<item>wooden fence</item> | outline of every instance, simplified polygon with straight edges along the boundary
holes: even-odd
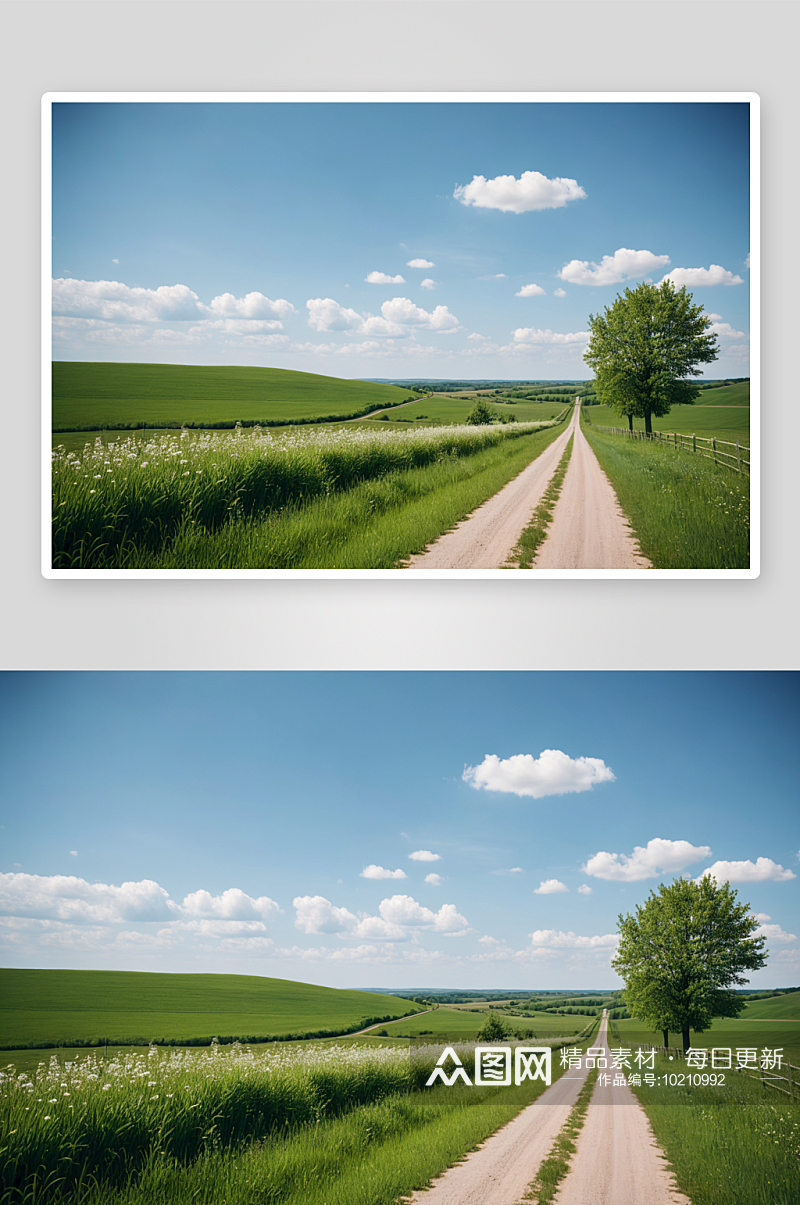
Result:
[[[764,1068],[764,1060],[760,1060],[758,1069],[747,1067],[716,1068],[719,1070],[729,1070],[734,1071],[738,1074],[744,1074],[750,1078],[759,1079],[763,1087],[771,1087],[793,1098],[800,1095],[800,1067],[795,1066],[788,1061],[780,1066],[786,1070],[786,1075],[781,1075],[773,1070]],[[686,1055],[682,1048],[678,1048],[648,1045],[639,1045],[638,1049],[656,1053],[665,1053],[674,1058],[686,1059]],[[697,1071],[714,1070],[710,1066]]]
[[[750,474],[750,448],[736,441],[726,441],[714,437],[690,436],[675,432],[654,431],[650,433],[634,429],[599,426],[592,425],[597,431],[626,436],[635,439],[664,443],[676,449],[688,451],[700,454],[736,471]]]

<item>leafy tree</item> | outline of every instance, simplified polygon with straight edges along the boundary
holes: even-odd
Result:
[[[632,915],[619,916],[620,945],[611,964],[625,981],[625,1000],[631,1015],[644,1020],[651,1028],[682,1032],[684,1051],[690,1047],[690,1030],[703,1033],[715,1017],[735,1017],[743,1010],[746,1001],[730,988],[748,982],[741,972],[756,970],[766,965],[765,938],[752,936],[759,925],[747,904],[736,903],[736,892],[727,883],[720,885],[707,875],[698,883],[678,878],[668,885],[662,883]]]
[[[663,416],[676,404],[692,404],[699,393],[699,387],[687,378],[700,375],[696,365],[713,361],[718,357],[717,335],[706,333],[712,321],[700,305],[692,305],[692,295],[683,287],[677,291],[670,280],[665,280],[660,285],[642,284],[635,289],[628,289],[601,315],[589,315],[591,338],[583,358],[595,372],[595,388],[601,400],[621,415],[628,415],[630,428],[634,416],[644,418],[646,432],[652,432],[652,415]]]
[[[477,1041],[490,1043],[508,1040],[512,1035],[513,1031],[509,1023],[503,1018],[494,1013],[488,1016],[487,1020],[477,1035]]]
[[[483,399],[479,398],[468,415],[466,421],[467,425],[479,425],[490,424],[497,417],[495,413]]]

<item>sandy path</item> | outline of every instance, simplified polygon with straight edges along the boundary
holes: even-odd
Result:
[[[555,441],[508,484],[450,531],[441,536],[423,553],[411,558],[407,570],[500,568],[504,566],[555,472],[571,432],[575,427],[578,411],[577,406],[569,425]]]
[[[559,1131],[565,1122],[586,1077],[586,1071],[569,1071],[542,1094],[535,1103],[528,1106],[461,1163],[455,1165],[434,1181],[431,1188],[414,1193],[408,1200],[426,1205],[517,1205],[522,1200],[542,1161],[547,1155]]]
[[[630,1088],[601,1085],[598,1079],[568,1173],[555,1199],[555,1205],[691,1205],[689,1199],[673,1187],[673,1177],[666,1167],[663,1154],[655,1141],[647,1116]],[[597,1040],[598,1045],[608,1046],[604,1022]]]
[[[532,569],[633,569],[652,568],[651,563],[640,552],[623,513],[614,490],[587,441],[577,421],[580,406],[576,406],[575,440],[569,465],[548,534],[532,564]]]

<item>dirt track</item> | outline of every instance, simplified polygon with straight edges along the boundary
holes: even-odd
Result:
[[[507,485],[454,528],[442,536],[423,553],[412,558],[407,570],[499,568],[503,567],[542,496],[560,460],[577,416],[577,406],[571,422],[558,438]]]
[[[643,569],[653,567],[641,554],[612,487],[580,428],[579,403],[566,430],[511,482],[450,531],[409,562],[408,571],[503,568],[546,489],[560,461],[570,434],[575,433],[572,455],[548,534],[532,565],[532,569]]]

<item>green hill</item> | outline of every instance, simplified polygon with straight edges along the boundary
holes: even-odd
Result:
[[[397,997],[331,988],[278,979],[239,975],[146,973],[117,971],[1,969],[0,974],[0,1048],[12,1049],[35,1045],[146,1044],[152,1040],[183,1045],[207,1042],[213,1037],[259,1039],[333,1035],[355,1030],[375,1021],[398,1017],[417,1010],[419,1006]]]
[[[781,996],[755,1001],[747,1006],[742,1015],[742,1019],[748,1018],[770,1020],[793,1020],[800,1021],[800,991],[795,991]]]
[[[233,427],[235,423],[268,425],[350,418],[405,401],[411,394],[395,386],[272,368],[151,364],[56,362],[52,365],[54,430],[130,429],[140,427]]]

